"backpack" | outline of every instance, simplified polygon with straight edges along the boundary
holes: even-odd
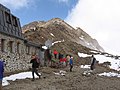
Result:
[[[38,68],[40,65],[40,58],[36,57],[36,64]]]
[[[34,67],[38,68],[40,64],[36,61],[35,62],[35,63],[36,66]]]
[[[92,64],[93,66],[96,62],[96,58],[93,58]]]

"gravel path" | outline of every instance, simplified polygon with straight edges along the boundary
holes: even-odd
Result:
[[[45,67],[40,70],[41,73],[42,71],[42,75],[41,79],[36,79],[35,81],[31,81],[31,79],[19,80],[13,81],[15,82],[11,81],[10,82],[11,84],[7,86],[3,87],[3,90],[120,90],[120,78],[113,77],[109,78],[111,77],[107,77],[99,76],[96,74],[101,73],[105,71],[110,71],[108,70],[103,67],[97,67],[93,74],[92,74],[88,76],[84,76],[82,73],[87,69],[82,69],[79,67],[75,66],[73,69],[73,72],[69,72],[69,68],[68,67],[63,69],[67,72],[65,75],[65,76],[60,75],[56,75],[52,72],[59,72],[59,70],[64,70],[62,69],[56,69]]]

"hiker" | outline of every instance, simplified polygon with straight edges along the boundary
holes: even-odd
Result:
[[[91,64],[90,69],[93,70],[95,69],[96,59],[94,56],[95,55],[92,55],[91,60]]]
[[[44,61],[45,66],[48,66],[51,61],[52,57],[50,49],[46,49],[44,54],[45,62]]]
[[[58,57],[59,60],[63,58],[64,56],[64,55],[60,53],[59,52]]]
[[[67,66],[67,58],[65,56],[63,59],[63,65],[66,66]]]
[[[53,51],[55,59],[57,59],[58,52],[56,51],[58,50],[54,50],[54,53]]]
[[[39,64],[38,60],[37,60],[35,55],[32,55],[32,59],[31,59],[30,63],[32,63],[32,73],[33,79],[32,80],[33,82],[35,78],[34,73],[40,78],[40,75],[38,73]]]
[[[72,58],[69,54],[67,57],[67,58],[69,61],[70,68],[70,72],[72,72],[73,64],[73,56]]]
[[[0,58],[0,90],[2,90],[2,83],[4,70],[4,63]]]

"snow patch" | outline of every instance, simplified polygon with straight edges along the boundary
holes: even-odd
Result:
[[[47,49],[49,47],[45,46],[42,46],[43,49]]]
[[[110,68],[118,71],[120,70],[120,60],[117,60],[113,58],[104,56],[105,55],[95,55],[95,56],[98,62],[99,60],[99,63],[108,62],[112,63],[111,64]]]
[[[52,72],[56,75],[60,75],[65,76],[65,74],[68,72],[61,70],[57,73],[56,72]]]
[[[55,37],[54,34],[50,33],[51,36]]]
[[[120,74],[112,72],[107,73],[105,72],[97,75],[102,76],[113,77],[120,77]]]
[[[111,64],[110,68],[115,70],[120,71],[120,60],[119,59],[115,59],[110,57],[106,57],[106,55],[94,55],[97,61],[99,61],[99,63],[110,62]],[[78,56],[81,57],[89,57],[92,56],[87,54],[81,53],[79,53],[78,51]]]
[[[79,37],[79,39],[84,40],[84,38],[83,37]]]
[[[57,43],[64,42],[64,38],[62,41],[56,41],[53,43],[51,44],[53,45]]]
[[[86,54],[78,52],[78,56],[81,57],[90,57],[91,55]]]
[[[99,52],[94,51],[90,51],[90,52],[98,54],[97,53]]]
[[[3,87],[4,86],[11,84],[7,81],[9,80],[14,81],[18,79],[21,79],[32,78],[32,72],[24,72],[20,73],[8,76],[9,77],[4,77],[2,83]],[[38,77],[35,73],[35,78],[39,78]],[[39,73],[40,75],[42,74],[40,73]]]
[[[82,65],[79,67],[84,68],[90,68],[90,65]]]

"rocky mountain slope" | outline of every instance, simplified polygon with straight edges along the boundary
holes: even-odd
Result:
[[[43,43],[43,41],[49,38],[52,39],[54,39],[54,41],[59,40],[69,40],[77,43],[87,47],[95,50],[104,51],[102,47],[99,44],[96,39],[92,39],[91,36],[90,36],[85,32],[81,29],[79,28],[75,29],[62,20],[58,18],[54,18],[54,19],[47,21],[49,22],[40,21],[36,21],[28,24],[24,26],[22,27],[24,28],[22,28],[26,38],[31,39],[28,37],[34,33],[31,33],[37,30],[40,31],[40,36],[38,37],[42,38],[42,41],[39,41]],[[37,34],[39,34],[38,32]]]
[[[53,41],[54,42],[58,41],[59,43],[54,44],[51,48],[58,48],[56,49],[60,52],[72,54],[78,55],[76,54],[79,52],[81,52],[89,54],[90,52],[90,50],[101,51],[103,52],[104,50],[99,44],[97,41],[97,40],[94,39],[89,35],[81,29],[79,28],[75,29],[64,21],[58,18],[53,18],[55,19],[52,19],[46,22],[44,21],[38,21],[32,22],[22,27],[22,30],[24,34],[25,38],[36,43],[38,43],[44,45],[45,43],[48,39]]]

